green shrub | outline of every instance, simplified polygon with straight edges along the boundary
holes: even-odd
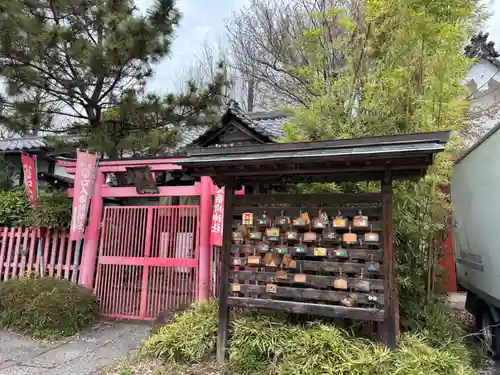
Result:
[[[289,346],[293,343],[295,336],[301,334],[301,326],[289,324],[285,319],[279,318],[270,318],[266,316],[255,314],[246,314],[240,316],[232,321],[232,333],[229,345],[229,361],[233,369],[237,370],[237,373],[242,375],[249,374],[262,374],[264,371],[271,372],[282,359],[285,354],[294,349]]]
[[[98,315],[98,306],[96,297],[87,289],[81,286],[73,284],[68,281],[51,278],[20,278],[0,283],[0,326],[27,333],[40,338],[54,338],[60,336],[70,336],[96,323]]]
[[[438,374],[443,375],[453,374],[458,375],[471,375],[476,372],[470,367],[468,357],[465,358],[459,355],[462,345],[455,345],[448,350],[444,347],[434,347],[430,346],[426,337],[420,334],[405,334],[402,339],[397,353],[393,356],[391,366],[394,370],[394,374],[401,375]]]
[[[20,187],[13,189],[0,191],[0,227],[12,227],[22,225],[30,208],[25,193],[24,187]]]
[[[71,222],[72,210],[72,200],[67,197],[67,192],[63,191],[48,189],[44,189],[38,197],[36,207],[31,208],[27,211],[26,216],[23,221],[22,225],[26,227],[35,227],[33,228],[43,227],[55,229],[60,229],[69,228]]]
[[[29,227],[43,227],[57,229],[64,229],[70,226],[72,210],[72,204],[65,191],[61,191],[50,189],[40,189],[40,193],[37,199],[37,203],[36,207],[30,208],[27,198],[24,187],[18,187],[8,190],[0,191],[0,227],[14,227],[18,226]]]
[[[157,334],[153,336],[146,341],[142,351],[144,355],[168,361],[193,362],[198,362],[204,359],[207,355],[212,353],[216,344],[216,335],[218,323],[218,305],[217,301],[213,300],[208,302],[201,302],[193,305],[194,308],[175,316],[170,324],[161,327]]]
[[[312,323],[302,329],[301,333],[295,336],[291,344],[291,349],[286,355],[280,369],[279,374],[301,374],[305,375],[322,374],[379,375],[386,374],[391,353],[386,349],[368,340],[352,337],[346,332],[331,325],[316,323]]]
[[[398,351],[392,352],[375,342],[355,336],[330,324],[314,322],[303,325],[292,324],[283,318],[247,313],[232,318],[229,346],[229,369],[232,374],[245,375],[315,375],[319,374],[352,375],[384,375],[392,373],[396,375],[421,375],[425,374],[454,375],[474,375],[471,365],[472,361],[468,350],[462,340],[449,332],[438,342],[435,335],[423,333],[404,333]],[[197,363],[213,355],[215,347],[217,331],[217,302],[201,303],[197,309],[176,316],[173,322],[161,328],[160,332],[149,339],[143,348],[142,354],[168,362]]]

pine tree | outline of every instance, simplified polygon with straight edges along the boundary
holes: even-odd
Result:
[[[42,130],[52,131],[58,135],[71,134],[71,140],[115,158],[124,150],[119,148],[122,137],[137,135],[134,145],[147,151],[147,147],[138,146],[142,139],[147,143],[156,136],[161,137],[157,141],[175,140],[174,134],[167,135],[167,130],[174,132],[173,127],[190,121],[205,112],[211,112],[219,101],[220,88],[224,85],[223,75],[217,75],[214,83],[202,90],[191,84],[187,95],[170,95],[163,98],[134,94],[143,92],[146,81],[153,75],[153,64],[168,56],[176,27],[181,19],[173,0],[158,0],[144,13],[139,13],[132,0],[0,0],[0,76],[5,79],[7,95],[1,99],[1,114],[4,124],[21,133],[30,134]]]

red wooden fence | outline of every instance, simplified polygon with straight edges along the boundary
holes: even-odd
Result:
[[[78,267],[74,267],[75,246],[69,242],[67,231],[62,231],[48,230],[44,237],[40,239],[40,231],[36,228],[20,228],[0,228],[0,281],[4,281],[31,273],[40,274],[40,265],[39,242],[43,239],[43,254],[42,261],[43,271],[43,276],[47,276],[61,278],[76,281],[78,274]]]
[[[198,299],[199,239],[199,206],[195,205],[185,206],[157,206],[105,207],[98,262],[95,290],[100,302],[101,313],[107,317],[118,318],[128,318],[146,320],[154,319],[159,312],[168,309],[174,309],[184,304],[190,304]]]

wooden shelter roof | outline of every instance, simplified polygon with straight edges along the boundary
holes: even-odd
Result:
[[[187,149],[187,158],[177,162],[191,176],[210,176],[219,184],[227,184],[264,183],[356,181],[381,180],[390,169],[392,179],[418,179],[424,175],[428,166],[432,164],[436,153],[443,151],[451,132],[424,133],[314,142],[278,143],[232,147]]]

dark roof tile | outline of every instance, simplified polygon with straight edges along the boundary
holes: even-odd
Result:
[[[272,141],[283,136],[281,129],[282,125],[289,119],[289,114],[285,112],[263,112],[247,113],[236,107],[230,107],[227,112],[234,116],[246,126]],[[0,140],[0,152],[7,152],[38,149],[49,147],[43,136],[35,137],[15,138]],[[187,126],[181,129],[181,139],[174,148],[167,151],[177,152],[192,144],[201,136],[211,129],[212,127],[208,125],[201,125],[197,126]]]
[[[24,138],[13,138],[2,140],[0,140],[0,152],[6,152],[37,149],[46,148],[46,144],[43,137],[26,137]]]
[[[250,128],[260,134],[273,140],[277,138],[281,138],[283,134],[281,127],[290,117],[286,112],[264,112],[246,113],[238,107],[231,107],[227,110]]]
[[[194,141],[207,132],[211,127],[207,125],[205,126],[199,125],[201,126],[192,126],[181,129],[181,139],[173,149],[177,151],[186,147],[187,146],[191,145]]]

